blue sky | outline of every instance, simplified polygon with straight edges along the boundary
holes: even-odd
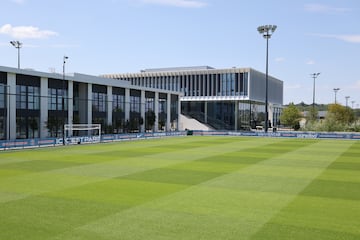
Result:
[[[274,24],[279,26],[269,42],[269,74],[284,81],[284,103],[295,102],[312,103],[313,81],[310,74],[316,72],[321,73],[316,80],[316,103],[334,103],[334,88],[341,88],[336,97],[339,102],[345,105],[345,96],[350,96],[349,106],[359,107],[360,101],[360,0],[313,0],[305,1],[273,0],[269,1],[261,0],[242,1],[238,0],[48,0],[1,0],[0,29],[0,66],[17,67],[17,51],[8,41],[19,40],[24,44],[21,50],[21,67],[47,72],[51,71],[62,72],[63,55],[69,56],[66,66],[66,71],[97,75],[111,73],[138,72],[142,69],[149,68],[208,65],[216,68],[249,67],[265,72],[265,60],[266,42],[256,30],[259,25]]]

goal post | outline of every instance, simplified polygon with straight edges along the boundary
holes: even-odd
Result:
[[[72,144],[91,143],[97,143],[101,141],[101,124],[65,124],[64,127],[64,138],[65,144]]]

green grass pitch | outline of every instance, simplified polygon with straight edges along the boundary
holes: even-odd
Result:
[[[235,239],[360,239],[360,141],[265,138],[188,136],[182,137],[101,144],[0,152],[0,240],[27,239],[65,240],[164,239],[202,239],[206,240]]]

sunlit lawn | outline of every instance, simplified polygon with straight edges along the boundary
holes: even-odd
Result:
[[[307,140],[301,139],[187,136],[181,137],[112,143],[0,152],[0,239],[37,239],[95,239],[99,240],[128,239],[299,239],[360,239],[360,141],[338,140]]]

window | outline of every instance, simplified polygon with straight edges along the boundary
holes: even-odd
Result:
[[[22,109],[39,110],[40,108],[40,96],[39,91],[40,93],[40,89],[39,87],[31,86],[17,85],[16,88],[16,105],[17,109]]]
[[[152,111],[154,111],[155,102],[154,100],[156,99],[152,98],[146,98],[145,108],[145,112]]]
[[[124,111],[125,105],[125,97],[126,96],[122,95],[113,94],[113,108],[112,106],[113,111]]]
[[[26,118],[24,117],[17,117],[16,120],[16,136],[17,134],[16,138],[20,139],[24,139],[27,138],[26,133],[26,126],[27,128],[26,122]]]
[[[68,105],[67,96],[67,90],[50,88],[48,90],[48,109],[51,110],[67,110],[67,103]]]
[[[138,96],[130,96],[130,111],[134,113],[140,113],[140,97]]]
[[[5,108],[6,104],[6,86],[1,84],[0,85],[0,108]]]
[[[93,95],[92,102],[93,111],[102,112],[106,112],[106,101],[107,95],[108,94],[104,93],[93,92],[92,95]]]

